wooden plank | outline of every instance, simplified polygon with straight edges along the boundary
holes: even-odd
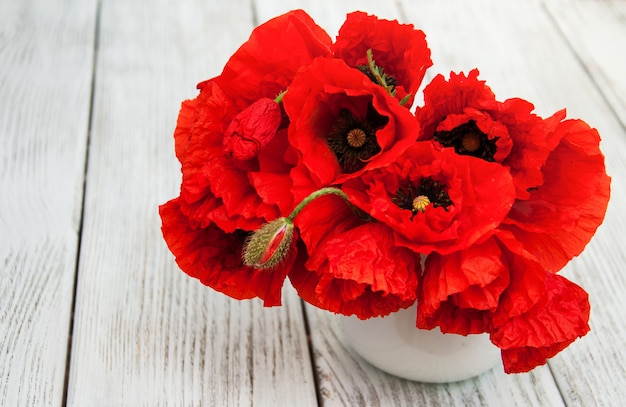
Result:
[[[626,4],[622,1],[611,0],[598,2],[594,1],[582,1],[544,0],[545,6],[554,21],[564,35],[578,57],[618,116],[623,126],[626,127],[626,78],[624,74],[624,67],[626,63],[626,52],[624,48],[626,41],[626,25],[623,21],[626,17]]]
[[[444,385],[432,385],[410,382],[382,373],[351,353],[344,344],[335,316],[307,305],[307,311],[310,321],[312,342],[322,404],[326,406],[379,405],[421,405],[429,406],[452,405],[498,405],[500,400],[509,400],[512,405],[542,404],[555,405],[562,404],[562,400],[548,367],[540,368],[528,375],[506,376],[500,368],[471,381]],[[432,25],[446,23],[441,13],[448,13],[449,4],[432,3],[428,12],[422,12],[422,3],[409,2],[399,3],[408,9],[405,16],[395,3],[375,1],[320,2],[307,1],[296,3],[311,14],[319,24],[334,36],[345,18],[347,12],[359,9],[386,19],[398,19],[403,22],[422,23],[421,19],[428,19]],[[271,2],[259,1],[256,4],[261,21],[296,5],[294,2],[282,2],[278,5]],[[463,3],[459,3],[457,12],[451,13],[453,18],[459,18],[469,7]],[[446,45],[443,49],[451,53],[454,47]],[[426,29],[427,38],[436,34]],[[457,29],[455,35],[463,35]]]
[[[300,301],[287,291],[283,308],[264,309],[258,301],[235,301],[213,291],[187,276],[178,269],[161,236],[157,206],[179,193],[180,167],[175,158],[172,134],[181,100],[196,96],[195,84],[220,72],[228,57],[249,35],[252,28],[252,14],[248,1],[211,2],[190,0],[182,2],[106,0],[102,4],[101,31],[95,97],[95,108],[78,287],[68,404],[79,406],[117,405],[122,406],[198,405],[233,406],[258,405],[316,405],[315,393]]]
[[[96,1],[0,1],[0,140],[0,236],[0,406],[55,406],[62,404],[79,231],[90,104],[96,8]]]
[[[534,102],[540,115],[548,115],[563,107],[568,107],[569,117],[580,117],[598,129],[603,138],[602,148],[605,153],[608,173],[613,176],[612,197],[605,221],[584,253],[570,264],[563,273],[589,291],[592,307],[591,332],[555,357],[549,363],[567,405],[613,405],[626,398],[626,392],[621,379],[626,368],[626,327],[623,322],[623,310],[626,306],[625,298],[626,280],[621,270],[626,261],[621,243],[626,220],[621,209],[626,203],[626,185],[619,180],[626,170],[623,158],[626,153],[626,140],[624,130],[590,77],[539,2],[492,2],[482,1],[446,3],[446,8],[433,1],[407,2],[402,3],[410,20],[419,24],[427,33],[437,72],[447,73],[451,70],[468,70],[477,66],[481,71],[481,78],[486,80],[501,100],[518,96]],[[624,72],[626,67],[623,60],[613,69]],[[599,67],[604,61],[595,61]]]

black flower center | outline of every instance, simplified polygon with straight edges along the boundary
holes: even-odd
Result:
[[[454,147],[457,154],[464,155],[468,155],[492,162],[497,149],[496,143],[499,137],[491,139],[478,128],[474,120],[471,120],[449,131],[436,131],[434,135],[434,140],[438,142],[444,147]]]
[[[411,219],[420,212],[424,212],[429,205],[436,207],[442,207],[447,210],[448,207],[453,204],[446,190],[446,185],[429,177],[423,177],[418,184],[409,180],[395,192],[395,196],[391,199],[394,204],[403,209],[411,210],[412,214]]]
[[[389,91],[393,94],[397,85],[397,81],[394,76],[386,74],[382,68],[376,65],[374,69],[377,69],[379,74],[383,81],[385,86],[389,87]],[[373,83],[378,84],[380,79],[376,77],[369,65],[362,64],[357,66],[357,69],[366,75]]]
[[[347,109],[342,109],[339,117],[335,123],[327,139],[327,143],[337,158],[340,165],[345,173],[351,173],[355,172],[363,168],[369,159],[381,151],[381,149],[376,138],[376,131],[388,123],[388,118],[378,114],[370,103],[365,121],[355,116]]]

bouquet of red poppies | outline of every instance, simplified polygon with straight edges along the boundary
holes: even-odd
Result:
[[[411,26],[358,12],[349,14],[335,41],[304,12],[299,9],[273,19],[255,29],[250,38],[230,58],[219,76],[200,83],[197,98],[183,102],[174,136],[176,155],[183,168],[180,195],[160,207],[163,235],[180,268],[206,285],[236,299],[261,298],[266,306],[280,305],[282,287],[287,277],[302,299],[322,309],[363,319],[385,315],[417,303],[416,328],[439,328],[445,333],[470,334],[487,332],[500,349],[506,372],[523,372],[541,364],[588,331],[589,305],[587,292],[557,273],[572,258],[581,253],[603,219],[611,191],[597,132],[583,121],[566,119],[564,110],[544,119],[533,113],[533,104],[518,98],[499,101],[475,70],[436,77],[423,89],[423,105],[411,107],[431,60],[424,33]]]

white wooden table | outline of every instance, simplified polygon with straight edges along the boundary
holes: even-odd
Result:
[[[626,403],[626,255],[624,250],[626,193],[626,0],[551,0],[501,1],[357,0],[0,0],[0,406],[225,406],[435,406],[468,405],[612,406]],[[196,96],[195,83],[218,74],[228,57],[248,36],[255,25],[292,8],[303,8],[334,36],[348,11],[358,9],[417,25],[426,32],[435,65],[427,76],[478,67],[500,100],[517,96],[533,101],[539,114],[546,115],[566,106],[570,117],[581,117],[601,132],[613,191],[606,219],[584,254],[570,264],[563,273],[587,289],[592,304],[591,333],[530,374],[505,375],[500,366],[475,379],[453,384],[431,385],[409,382],[381,373],[350,353],[341,341],[336,317],[306,305],[287,287],[283,308],[264,309],[259,301],[233,301],[179,272],[161,237],[157,206],[177,194],[181,175],[173,151],[172,134],[181,100]]]

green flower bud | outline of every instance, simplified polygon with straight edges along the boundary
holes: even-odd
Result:
[[[292,221],[286,218],[278,218],[271,222],[264,225],[249,238],[244,247],[243,254],[243,261],[246,266],[261,269],[270,269],[278,265],[287,258],[292,247],[293,247],[294,225]]]

